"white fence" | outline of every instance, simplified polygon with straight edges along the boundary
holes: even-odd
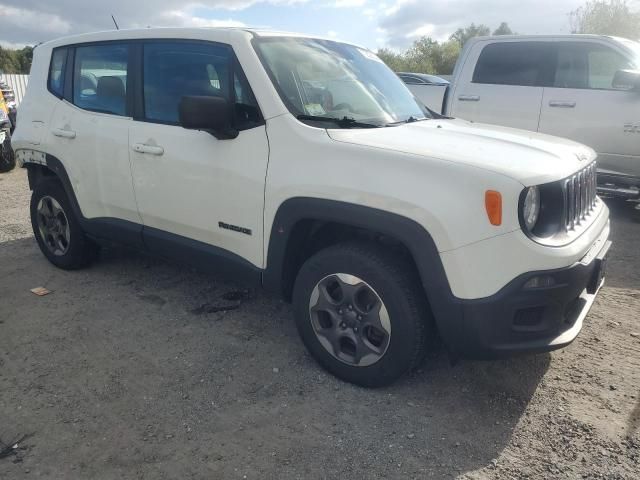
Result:
[[[26,91],[29,75],[8,74],[4,74],[3,77],[9,86],[11,86],[15,94],[16,104],[19,105]]]

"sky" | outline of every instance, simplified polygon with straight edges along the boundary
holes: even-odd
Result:
[[[507,21],[513,30],[522,34],[546,34],[569,33],[569,12],[584,4],[585,0],[328,0],[201,0],[194,2],[182,0],[0,0],[0,45],[7,47],[18,47],[35,44],[65,35],[113,29],[111,14],[115,16],[121,29],[153,26],[250,26],[305,33],[338,39],[367,47],[373,50],[384,47],[400,50],[407,49],[417,37],[424,35],[440,40],[447,39],[452,32],[471,23],[483,23],[494,29],[503,21]]]

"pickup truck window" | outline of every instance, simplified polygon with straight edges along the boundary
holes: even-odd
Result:
[[[297,37],[267,37],[254,39],[254,44],[262,63],[286,106],[297,117],[316,117],[347,118],[352,121],[337,126],[343,128],[356,128],[360,125],[368,124],[379,126],[428,118],[427,110],[421,107],[404,84],[374,53],[354,46],[332,41]]]
[[[556,72],[554,86],[560,88],[595,89],[612,89],[612,83],[616,71],[623,69],[630,69],[634,68],[633,62],[616,51],[599,43],[579,42],[563,42],[558,45],[558,52]]]
[[[472,83],[504,85],[529,86],[546,86],[550,84],[554,70],[554,63],[553,46],[551,42],[501,42],[489,44],[483,48],[474,71]]]

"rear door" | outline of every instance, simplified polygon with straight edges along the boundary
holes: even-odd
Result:
[[[261,268],[263,260],[263,218],[265,178],[268,158],[268,147],[265,124],[261,117],[256,101],[230,46],[211,42],[167,40],[140,43],[141,82],[135,120],[130,125],[129,143],[136,197],[144,225],[145,244],[159,253],[174,256],[170,250],[182,246],[225,256],[227,251]],[[188,96],[217,96],[226,98],[235,108],[236,127],[241,131],[236,139],[220,140],[205,131],[188,130],[179,125],[178,108],[181,97]]]
[[[63,57],[54,50],[49,82],[50,93],[64,97],[57,103],[46,133],[47,151],[59,159],[64,165],[84,218],[107,218],[123,220],[137,224],[141,223],[134,196],[129,158],[128,134],[131,123],[131,110],[127,95],[130,84],[130,45],[125,42],[103,42],[96,44],[81,44],[67,49],[68,55]]]
[[[460,73],[451,103],[451,115],[463,119],[537,131],[544,84],[549,81],[553,72],[552,47],[549,42],[521,41],[495,42],[489,41],[480,41],[473,46]]]
[[[557,43],[558,52],[554,80],[552,86],[545,88],[544,92],[539,131],[581,142],[595,149],[599,155],[598,162],[600,170],[608,170],[618,173],[640,176],[640,135],[629,131],[628,126],[640,123],[640,94],[635,91],[623,91],[614,89],[612,83],[616,71],[623,69],[634,69],[638,67],[625,51],[616,49],[608,43],[593,41],[566,41]]]

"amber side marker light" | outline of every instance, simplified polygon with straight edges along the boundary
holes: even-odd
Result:
[[[489,220],[492,225],[497,226],[501,225],[502,221],[502,197],[500,192],[491,190],[485,191],[485,206],[486,210]]]

